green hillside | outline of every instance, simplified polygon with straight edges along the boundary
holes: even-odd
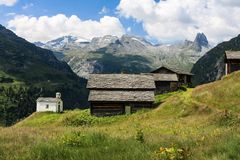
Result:
[[[35,102],[37,97],[42,96],[54,96],[57,91],[62,92],[65,108],[82,108],[87,106],[87,99],[86,80],[78,77],[65,62],[61,62],[55,57],[51,51],[37,47],[34,44],[30,43],[14,34],[13,32],[0,25],[0,125],[10,125],[34,112],[35,110]]]
[[[201,160],[225,160],[230,159],[235,160],[240,159],[239,147],[240,145],[240,131],[239,127],[240,123],[240,102],[239,98],[240,94],[240,76],[240,71],[224,78],[223,80],[191,89],[185,92],[177,92],[156,97],[156,105],[160,104],[155,110],[144,110],[130,116],[122,116],[99,118],[90,116],[89,110],[82,110],[67,111],[62,114],[44,113],[36,113],[12,127],[0,129],[0,159],[43,160],[62,160],[66,159],[79,160],[117,160],[121,159],[136,160],[182,160],[186,159]]]

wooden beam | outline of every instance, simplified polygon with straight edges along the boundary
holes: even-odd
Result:
[[[225,75],[228,75],[228,63],[226,63],[225,66]]]

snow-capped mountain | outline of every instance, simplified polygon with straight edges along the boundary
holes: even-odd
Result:
[[[37,46],[44,48],[58,51],[68,49],[83,47],[90,42],[88,41],[90,40],[88,40],[84,38],[80,38],[72,36],[64,36],[48,42],[44,44],[45,43],[39,42],[38,42],[33,43]]]
[[[39,47],[50,49],[56,52],[56,55],[68,63],[73,70],[75,72],[81,77],[87,78],[89,73],[118,73],[122,72],[133,73],[148,72],[157,67],[164,65],[168,65],[189,71],[190,71],[194,63],[210,49],[210,46],[206,37],[203,33],[198,33],[194,41],[187,40],[178,44],[166,45],[154,45],[147,41],[143,38],[135,36],[125,35],[119,38],[119,37],[109,35],[102,37],[98,37],[94,38],[90,41],[81,41],[80,43],[78,38],[70,36],[66,36],[49,42],[43,45],[39,42],[34,44],[41,46]],[[58,55],[63,52],[63,57]]]
[[[117,43],[116,42],[118,39],[118,37],[116,36],[107,35],[103,37],[97,37],[92,39],[91,43],[88,45],[90,46],[94,49],[102,48],[107,46],[113,43]]]

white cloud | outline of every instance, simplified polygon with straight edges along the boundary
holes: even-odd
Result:
[[[128,27],[127,30],[127,32],[131,32],[132,28],[131,30],[131,27]]]
[[[26,5],[22,6],[22,9],[25,10],[34,6],[34,4],[32,3],[28,3],[30,4],[24,4]]]
[[[17,0],[0,0],[0,6],[2,5],[9,6],[13,6],[16,2],[17,4]]]
[[[79,37],[83,37],[87,39],[92,39],[93,37],[97,37],[107,35],[113,35],[120,36],[124,34],[125,30],[122,25],[118,18],[106,16],[102,17],[99,21],[91,20],[87,20],[83,21],[75,15],[68,17],[62,14],[60,14],[50,17],[46,16],[42,16],[38,18],[36,17],[31,17],[23,15],[19,16],[14,16],[16,17],[8,22],[8,27],[14,31],[18,35],[32,42],[39,41],[45,42],[62,36],[71,35]]]
[[[103,7],[99,13],[100,14],[106,14],[110,11],[109,10],[107,7],[103,6]]]
[[[145,31],[147,32],[150,37],[158,39],[160,41],[168,41],[184,39],[193,39],[197,32],[204,32],[210,40],[216,43],[220,41],[226,40],[239,34],[240,32],[240,0],[170,0],[157,2],[154,0],[121,0],[117,8],[120,15],[126,18],[134,18],[137,22],[141,22]]]

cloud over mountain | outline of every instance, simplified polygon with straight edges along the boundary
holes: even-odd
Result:
[[[154,0],[121,0],[117,8],[120,15],[126,18],[131,18],[137,21],[142,23],[144,29],[148,34],[150,36],[159,40],[168,41],[179,39],[192,39],[199,32],[203,32],[209,37],[210,41],[217,42],[225,40],[236,35],[240,33],[240,22],[239,24],[240,18],[240,0],[164,0],[157,2]]]
[[[23,15],[14,16],[16,17],[8,22],[8,27],[12,29],[16,34],[27,39],[32,42],[37,41],[41,41],[45,42],[62,36],[71,35],[78,37],[83,37],[88,39],[92,39],[94,37],[100,37],[106,35],[113,35],[120,36],[124,34],[125,30],[118,18],[109,16],[102,17],[99,21],[91,20],[81,20],[78,16],[74,15],[68,17],[64,14],[60,14],[50,17],[48,16],[34,17]]]

